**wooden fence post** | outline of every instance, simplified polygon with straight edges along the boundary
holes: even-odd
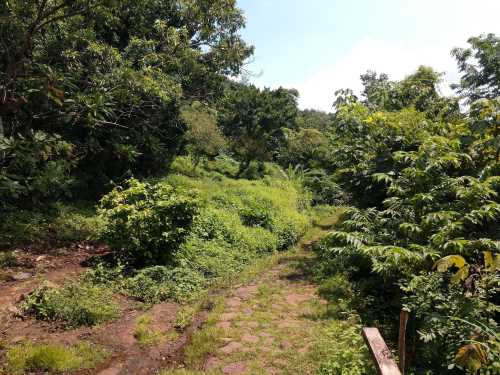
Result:
[[[399,331],[398,344],[399,368],[402,374],[404,375],[405,371],[406,347],[406,332],[407,324],[409,317],[409,312],[403,309],[402,309],[400,313]]]
[[[373,358],[379,375],[401,375],[401,373],[393,358],[391,351],[389,350],[378,329],[376,328],[366,328],[366,326],[363,330],[363,336]]]

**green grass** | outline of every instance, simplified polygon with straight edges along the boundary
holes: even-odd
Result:
[[[0,249],[11,249],[16,246],[29,243],[39,246],[46,246],[63,245],[73,241],[83,240],[96,238],[99,231],[103,224],[91,204],[87,203],[80,205],[68,205],[60,203],[56,203],[52,205],[38,210],[19,210],[6,212],[0,223]]]
[[[154,330],[150,328],[151,322],[151,317],[147,315],[142,315],[137,319],[136,323],[136,327],[134,332],[134,336],[138,342],[141,347],[151,346],[160,344],[167,340],[167,334],[164,332]]]
[[[351,318],[344,320],[330,320],[320,331],[315,334],[316,338],[310,355],[310,359],[318,364],[317,375],[375,375],[376,371],[369,356],[368,350],[361,336],[361,327],[357,317],[351,315]]]
[[[21,306],[24,311],[32,314],[38,319],[52,321],[60,321],[70,327],[76,327],[84,325],[91,326],[110,320],[118,316],[119,310],[118,306],[113,301],[113,291],[101,285],[93,285],[85,282],[71,281],[61,287],[56,287],[47,283],[43,284],[28,296]]]
[[[197,310],[194,306],[187,305],[180,308],[176,315],[175,326],[178,330],[183,330],[189,326],[192,322],[196,314]]]
[[[94,367],[106,358],[107,353],[93,344],[82,342],[69,347],[57,344],[35,344],[29,341],[26,341],[11,347],[6,350],[5,361],[5,370],[8,375],[19,375],[31,372],[36,372],[45,371],[49,373],[58,373],[83,369],[89,369]]]

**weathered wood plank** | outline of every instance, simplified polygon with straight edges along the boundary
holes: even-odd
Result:
[[[377,328],[372,328],[365,327],[363,330],[363,335],[364,339],[370,350],[372,356],[375,362],[376,367],[379,375],[401,375],[401,373],[393,358],[392,354],[388,348],[379,331]]]

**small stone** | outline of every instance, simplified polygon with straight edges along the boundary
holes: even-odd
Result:
[[[217,328],[220,328],[226,330],[231,328],[231,322],[218,322],[216,325]]]
[[[10,276],[10,278],[14,281],[21,281],[26,280],[32,277],[32,274],[25,272],[19,272]]]
[[[254,343],[254,344],[258,342],[259,340],[260,339],[256,336],[246,333],[242,336],[241,340],[250,343]]]
[[[230,354],[242,348],[242,344],[241,344],[237,342],[230,342],[230,343],[220,349],[221,352],[225,354]]]
[[[224,313],[222,314],[221,315],[220,320],[226,322],[233,320],[236,315],[235,313]]]
[[[46,255],[42,255],[38,256],[35,260],[37,262],[38,262],[42,261],[46,259]]]
[[[227,305],[232,308],[236,308],[240,306],[241,304],[241,299],[237,297],[233,297],[235,298],[232,298],[227,301]]]
[[[269,367],[265,369],[265,373],[268,374],[272,375],[277,374],[281,372],[278,368],[273,367]]]
[[[292,346],[292,344],[291,343],[287,341],[284,341],[280,343],[280,348],[284,350],[287,350],[291,348]]]
[[[16,306],[12,305],[11,305],[7,307],[7,311],[11,314],[16,317],[22,315],[20,311]]]
[[[234,375],[243,374],[246,370],[246,363],[242,361],[232,363],[222,368],[222,372],[226,375]]]
[[[217,367],[221,364],[221,360],[219,358],[215,357],[209,357],[205,362],[204,366],[204,370],[209,371],[214,369]]]

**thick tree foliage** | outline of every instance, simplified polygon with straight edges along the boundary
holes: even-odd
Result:
[[[289,90],[282,88],[274,90],[266,88],[261,90],[254,86],[232,83],[228,89],[220,105],[220,123],[225,134],[231,140],[233,152],[242,160],[243,170],[253,160],[270,160],[282,135],[283,129],[294,128],[296,125],[298,93],[294,90]]]
[[[213,103],[222,93],[225,75],[238,75],[244,61],[253,51],[237,34],[245,21],[234,0],[103,0],[11,0],[2,2],[0,9],[0,195],[3,203],[29,196],[35,201],[73,191],[84,192],[90,187],[97,192],[105,190],[112,180],[122,178],[130,173],[150,174],[164,169],[181,146],[185,125],[179,114],[180,105],[185,101],[200,100]]]

